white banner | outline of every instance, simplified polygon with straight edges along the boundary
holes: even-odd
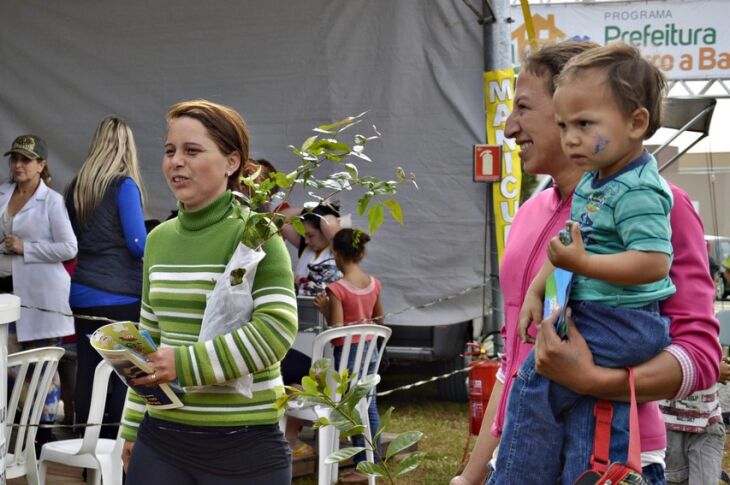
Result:
[[[622,40],[636,46],[671,79],[730,77],[730,29],[726,26],[730,15],[730,0],[671,0],[667,1],[644,1],[613,3],[571,3],[530,5],[537,38],[542,42],[558,41],[570,38],[589,39],[601,44]],[[520,5],[511,7],[515,21],[512,31],[513,59],[517,59],[528,44],[526,30]]]

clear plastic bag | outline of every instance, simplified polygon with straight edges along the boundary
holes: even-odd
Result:
[[[224,271],[218,279],[213,290],[208,296],[200,330],[199,341],[208,341],[214,338],[231,332],[241,327],[242,323],[250,321],[253,309],[252,287],[258,263],[262,260],[265,254],[261,249],[255,250],[239,243]],[[240,378],[223,384],[228,387],[233,387],[248,397],[252,397],[253,376],[248,374]]]

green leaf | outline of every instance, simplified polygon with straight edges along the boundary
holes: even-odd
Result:
[[[381,465],[366,461],[358,463],[356,469],[361,472],[368,475],[377,477],[381,477],[387,475],[384,469]]]
[[[368,162],[372,162],[372,161],[368,156],[361,152],[353,151],[352,151],[348,154],[354,156],[355,156]]]
[[[308,376],[304,376],[301,383],[303,388],[306,392],[310,394],[315,395],[319,394],[317,383],[312,379]]]
[[[360,123],[363,120],[357,120],[344,126],[338,129],[337,132],[338,134]]]
[[[327,456],[325,460],[325,464],[332,464],[341,462],[346,460],[350,458],[360,452],[366,449],[363,447],[350,447],[346,448],[341,448]]]
[[[398,201],[391,199],[387,199],[382,202],[389,208],[390,213],[394,220],[396,220],[399,224],[403,225],[403,219],[402,210],[400,205]]]
[[[325,130],[319,127],[313,129],[314,132],[324,134],[331,135],[335,135],[336,133],[335,131],[329,130]]]
[[[332,412],[330,416],[330,424],[334,426],[340,433],[344,433],[355,427],[360,424],[355,424],[349,419],[339,411],[335,409]]]
[[[358,435],[362,435],[365,430],[365,426],[361,424],[359,425],[353,426],[353,427],[346,431],[340,433],[341,438],[346,438],[352,436]]]
[[[361,399],[369,395],[372,389],[380,381],[380,376],[376,374],[367,376],[350,389],[343,397],[341,401],[342,405],[346,406],[350,410],[354,409],[354,408]]]
[[[368,226],[370,234],[374,234],[377,229],[381,226],[384,220],[384,209],[382,204],[378,203],[368,209],[368,213],[367,217],[368,221]]]
[[[301,148],[301,152],[306,152],[313,143],[318,139],[318,135],[313,135],[305,140]]]
[[[377,439],[384,431],[390,423],[391,417],[394,407],[392,406],[381,416],[380,423],[373,437],[374,443]]]
[[[359,199],[358,204],[358,214],[362,216],[365,212],[369,203],[369,202],[374,194],[371,192],[367,192],[364,196]]]
[[[331,178],[327,180],[324,180],[321,184],[322,188],[326,188],[338,191],[347,190],[351,190],[351,185],[348,180],[341,178]]]
[[[343,156],[349,154],[351,150],[350,146],[342,142],[340,142],[335,139],[329,139],[325,138],[323,139],[319,139],[314,142],[309,149],[309,153],[318,155],[324,152],[333,156]]]
[[[413,471],[419,467],[426,455],[426,452],[422,451],[418,451],[411,454],[400,462],[398,464],[395,470],[394,476],[400,476]]]
[[[351,163],[349,163],[343,164],[350,175],[352,179],[357,180],[359,174],[358,169],[356,165]]]
[[[400,452],[406,449],[418,441],[423,437],[423,433],[418,431],[411,431],[409,432],[405,432],[400,434],[390,443],[386,452],[386,459],[388,459]]]
[[[314,130],[330,131],[334,130],[344,125],[348,125],[361,119],[368,111],[365,111],[356,116],[350,116],[334,122],[329,124],[319,126]]]
[[[292,226],[295,230],[300,236],[304,237],[306,231],[302,222],[300,218],[295,216],[290,221]]]
[[[328,426],[331,424],[328,418],[324,417],[319,417],[318,422],[319,426],[324,427],[324,426]]]
[[[339,384],[340,383],[342,382],[342,376],[338,373],[337,372],[333,372],[332,375],[334,381]]]
[[[336,389],[336,393],[340,395],[342,395],[346,392],[349,385],[349,381],[345,380],[346,381],[341,381],[338,385]]]
[[[292,185],[288,178],[285,174],[278,172],[272,174],[264,181],[268,183],[269,187],[265,190],[268,192],[275,187],[279,187],[284,189],[288,189]],[[262,188],[264,188],[262,183]]]

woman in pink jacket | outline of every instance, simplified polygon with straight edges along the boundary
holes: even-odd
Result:
[[[487,476],[487,464],[499,442],[511,382],[532,346],[521,342],[517,335],[518,314],[528,287],[547,257],[547,242],[561,230],[569,218],[573,192],[583,172],[562,153],[559,130],[554,120],[552,97],[554,90],[553,78],[571,57],[596,45],[588,42],[565,42],[544,47],[526,59],[516,85],[514,109],[507,121],[505,135],[514,138],[521,148],[521,158],[526,173],[550,175],[553,179],[553,187],[528,200],[519,210],[513,222],[500,269],[500,280],[504,301],[504,325],[502,329],[505,346],[499,374],[486,411],[481,431],[469,462],[461,475],[452,479],[451,485],[482,484]],[[641,432],[642,465],[647,482],[664,485],[664,454],[666,439],[664,423],[654,400],[680,398],[716,383],[721,352],[718,341],[719,325],[713,313],[714,286],[707,270],[708,265],[703,226],[687,194],[676,186],[671,186],[675,202],[671,212],[672,240],[674,255],[670,276],[678,291],[661,304],[661,313],[671,318],[670,335],[673,341],[663,352],[635,368],[637,394]],[[539,373],[575,392],[603,399],[629,401],[628,376],[626,370],[603,368],[594,365],[591,353],[576,327],[571,324],[566,342],[559,339],[552,325],[541,325],[536,338],[536,368]]]

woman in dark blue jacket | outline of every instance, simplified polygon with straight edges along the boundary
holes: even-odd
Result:
[[[78,262],[72,279],[70,301],[74,314],[106,317],[115,320],[139,321],[142,278],[142,261],[147,233],[144,223],[142,187],[133,135],[129,124],[114,116],[103,119],[97,128],[91,143],[88,156],[66,194],[66,204],[79,245]],[[94,371],[101,358],[90,345],[89,337],[104,321],[75,318],[78,354],[74,404],[77,423],[85,423],[88,417]],[[119,422],[127,389],[118,378],[114,377],[111,384],[112,390],[108,398],[104,422]],[[101,437],[116,438],[117,427],[102,427]]]

